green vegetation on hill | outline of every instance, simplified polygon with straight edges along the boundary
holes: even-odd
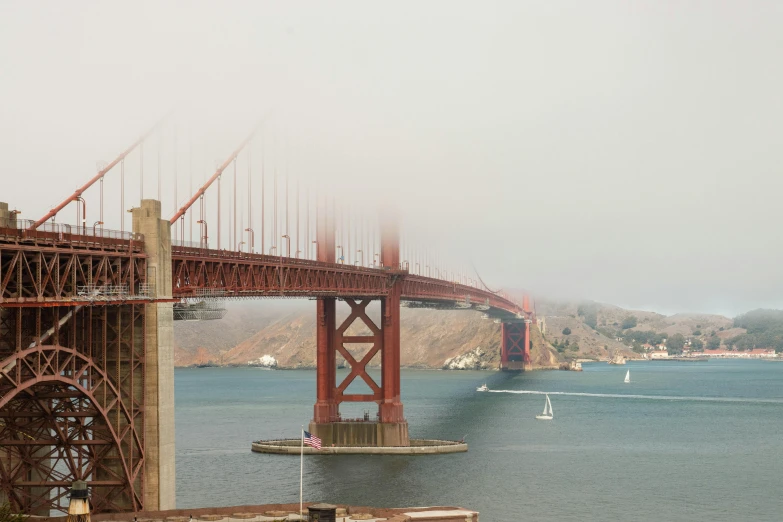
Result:
[[[744,350],[756,348],[773,348],[778,352],[783,352],[783,310],[774,310],[758,309],[739,316],[734,319],[734,327],[745,328],[748,332],[726,340],[726,346],[738,350]]]

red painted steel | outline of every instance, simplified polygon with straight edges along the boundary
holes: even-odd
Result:
[[[501,326],[501,362],[503,368],[505,363],[514,362],[524,362],[525,356],[525,352],[528,351],[528,358],[529,356],[525,335],[525,323],[503,323]]]
[[[260,127],[262,122],[260,121],[240,145],[224,162],[196,193],[192,196],[190,200],[183,205],[180,209],[170,220],[170,224],[175,224],[180,217],[184,215],[187,210],[200,198],[214,181],[221,176],[223,172],[236,158],[251,140]]]
[[[523,310],[514,302],[490,292],[437,279],[409,275],[403,270],[365,268],[352,265],[266,255],[183,247],[172,247],[173,295],[181,297],[195,296],[203,289],[222,290],[227,297],[267,297],[276,296],[299,297],[387,297],[394,284],[400,287],[399,299],[407,301],[484,306],[516,316]],[[318,252],[322,259],[328,256],[328,245]]]
[[[25,513],[48,516],[51,510],[67,511],[67,494],[73,480],[85,480],[91,488],[91,502],[95,512],[141,510],[145,452],[142,413],[144,409],[144,335],[145,305],[123,305],[119,306],[85,307],[75,310],[64,308],[0,308],[0,441],[0,486],[13,507]]]
[[[143,332],[146,302],[161,301],[148,298],[146,258],[141,235],[100,237],[72,234],[66,224],[38,229],[0,228],[0,372],[11,377],[0,380],[0,464],[0,484],[13,505],[30,514],[63,509],[69,482],[84,479],[92,486],[94,511],[142,510],[143,495],[144,431],[142,418],[144,389]],[[207,288],[224,297],[318,297],[317,355],[318,363],[315,423],[339,421],[341,402],[376,402],[380,422],[405,422],[400,397],[400,301],[447,308],[475,308],[502,320],[521,322],[503,325],[504,360],[521,352],[524,363],[529,363],[529,324],[521,321],[532,316],[527,300],[523,307],[495,293],[437,279],[412,275],[400,268],[398,230],[385,221],[381,230],[380,268],[367,268],[335,262],[334,210],[322,209],[316,233],[316,260],[172,246],[172,293],[175,298],[199,297]],[[336,299],[343,299],[352,311],[339,328],[336,323]],[[381,324],[374,323],[365,310],[372,299],[381,301]],[[381,356],[381,383],[377,383],[366,371],[369,361]],[[339,353],[351,369],[347,378],[337,384],[336,359]],[[346,390],[358,377],[370,387],[370,393],[352,394]],[[348,334],[350,326],[363,322],[372,334],[360,336]],[[349,345],[370,345],[361,357],[354,356]]]
[[[335,400],[336,380],[336,358],[335,337],[336,315],[336,298],[319,298],[317,302],[317,331],[316,335],[317,349],[317,401],[314,407],[314,421],[318,423],[324,423],[336,420],[338,416],[337,404]]]
[[[404,422],[403,407],[400,397],[400,304],[402,288],[399,275],[391,274],[388,289],[388,293],[381,303],[381,310],[383,333],[382,377],[383,391],[383,399],[380,405],[380,421],[388,423]],[[399,266],[399,232],[396,222],[390,219],[389,215],[385,213],[381,228],[381,261],[383,268]]]
[[[32,224],[30,228],[34,230],[54,216],[67,205],[81,196],[81,194],[97,181],[102,178],[115,166],[119,163],[157,129],[165,120],[167,116],[158,122],[127,149],[121,153],[118,157],[101,170],[85,184],[79,188],[70,196],[58,205],[52,209],[44,216]]]

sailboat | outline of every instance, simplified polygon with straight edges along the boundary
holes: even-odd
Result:
[[[477,388],[476,391],[481,392],[487,392],[488,390],[488,388],[486,384],[483,384],[483,385]]]
[[[546,400],[544,410],[541,415],[536,415],[536,419],[541,420],[553,420],[553,412],[551,402],[549,398],[548,394],[546,394]]]
[[[625,377],[624,382],[625,383],[630,383],[630,370],[628,370]]]

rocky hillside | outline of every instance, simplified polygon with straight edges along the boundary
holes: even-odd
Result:
[[[238,303],[231,305],[225,318],[219,321],[187,322],[175,322],[175,365],[180,366],[199,364],[245,364],[270,355],[280,368],[310,368],[315,366],[315,303],[311,301],[270,301]],[[500,325],[482,318],[480,313],[468,311],[441,311],[403,308],[401,326],[401,364],[406,367],[431,368],[498,368],[500,355]],[[556,368],[562,359],[534,327],[532,331],[532,355],[534,367]],[[368,346],[358,345],[351,350],[353,356],[358,359],[366,352]],[[344,319],[348,311],[346,306],[338,304],[338,322]],[[367,328],[353,326],[349,333],[359,335],[368,333]],[[380,313],[378,306],[369,309],[369,314],[377,323]],[[370,362],[370,366],[380,366],[380,353]],[[268,357],[264,364],[272,364]]]

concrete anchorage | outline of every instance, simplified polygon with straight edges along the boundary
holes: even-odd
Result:
[[[161,510],[174,509],[176,500],[175,478],[173,326],[173,303],[152,302],[146,305],[146,320],[145,324],[146,352],[144,432],[145,444],[144,496],[144,510]],[[156,299],[171,299],[172,290],[171,257],[171,234],[169,221],[161,218],[161,202],[154,200],[141,200],[141,206],[132,210],[133,220],[133,232],[143,234],[151,298]]]

